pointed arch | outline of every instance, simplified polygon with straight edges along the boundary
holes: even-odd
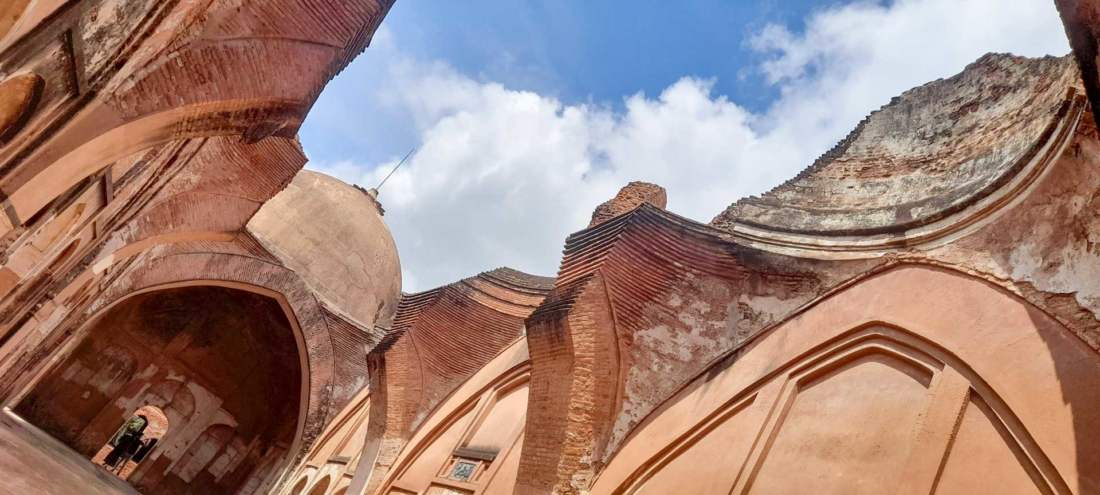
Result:
[[[1090,493],[1097,488],[1085,472],[1100,456],[1100,449],[1087,439],[1100,433],[1095,411],[1100,403],[1094,392],[1100,384],[1100,357],[1051,317],[1017,297],[979,279],[946,269],[909,264],[876,274],[822,300],[800,314],[766,332],[702,374],[644,420],[595,480],[592,493],[656,493],[673,482],[679,489],[732,492],[799,490],[800,482],[823,486],[815,470],[824,469],[846,486],[874,490],[879,482],[907,493],[967,491],[972,480],[1015,487],[1030,486],[1035,493]],[[798,470],[788,464],[795,457],[801,459]],[[718,469],[712,476],[698,470]]]

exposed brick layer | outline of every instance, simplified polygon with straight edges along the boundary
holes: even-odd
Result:
[[[524,335],[524,320],[542,300],[549,288],[550,280],[501,267],[436,289],[402,296],[392,329],[370,355],[372,401],[367,435],[381,444],[370,478],[359,481],[372,489],[382,480],[400,451],[419,425],[443,399],[511,344]]]
[[[967,67],[961,74],[909,90],[866,118],[848,137],[794,178],[763,195],[739,200],[710,223],[728,231],[742,224],[778,231],[824,235],[869,235],[903,231],[935,221],[993,192],[1022,169],[1057,123],[1069,88],[1080,83],[1078,72],[1070,57],[1032,59],[990,53]]]
[[[589,226],[592,227],[631,210],[644,203],[648,203],[662,209],[666,207],[667,196],[664,188],[657,185],[643,182],[631,182],[620,190],[614,198],[598,206],[594,211]]]
[[[556,288],[527,321],[532,369],[531,404],[520,475],[520,489],[530,492],[580,493],[632,428],[654,408],[739,343],[871,264],[857,261],[831,271],[832,263],[777,255],[724,241],[716,230],[676,216],[645,203],[629,213],[569,237]]]

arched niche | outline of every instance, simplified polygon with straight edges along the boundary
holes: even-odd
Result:
[[[308,475],[303,475],[293,486],[290,491],[288,495],[304,495],[305,490],[307,486],[309,480]]]
[[[83,453],[85,443],[101,445],[136,406],[155,404],[180,423],[181,428],[156,449],[154,457],[143,463],[131,482],[149,492],[170,491],[182,486],[196,487],[204,493],[234,493],[255,469],[275,455],[285,462],[286,446],[300,441],[304,397],[300,393],[308,370],[302,367],[301,336],[279,300],[257,292],[219,284],[184,284],[136,293],[104,308],[82,330],[82,340],[26,394],[15,410],[33,424],[39,425]],[[70,402],[82,403],[86,381],[103,396],[98,408],[72,408]],[[59,418],[83,431],[79,438],[51,427]],[[117,373],[115,354],[129,356],[130,373]],[[102,376],[127,382],[117,386]],[[126,353],[105,353],[114,348],[124,349]],[[95,386],[110,382],[112,387]]]
[[[331,476],[326,476],[318,481],[309,491],[308,495],[325,495],[331,483]]]
[[[708,370],[644,420],[593,483],[591,493],[849,493],[1095,493],[1098,481],[1089,476],[1100,456],[1095,439],[1099,432],[1100,357],[1058,322],[1021,299],[977,279],[948,270],[919,266],[906,266],[875,275],[821,301],[798,316],[764,334]]]
[[[92,305],[93,317],[132,297],[151,292],[174,288],[201,286],[225,287],[265,296],[277,302],[289,321],[298,350],[297,359],[302,375],[298,431],[289,451],[293,455],[297,455],[310,445],[328,419],[332,400],[330,391],[335,379],[332,342],[320,303],[294,273],[277,264],[253,257],[227,253],[176,251],[170,249],[152,257],[138,269],[126,273],[111,287],[104,291]],[[284,468],[286,463],[281,463],[272,469],[277,472]]]
[[[465,383],[425,419],[398,457],[379,493],[388,494],[423,493],[512,493],[519,465],[527,410],[530,375],[525,339],[521,339],[506,349]]]

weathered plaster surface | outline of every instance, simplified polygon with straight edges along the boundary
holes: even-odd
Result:
[[[792,232],[867,234],[907,229],[939,218],[989,192],[1021,168],[1037,141],[1041,141],[1063,103],[1068,87],[1077,84],[1079,75],[1071,57],[1033,59],[992,54],[980,58],[958,75],[909,90],[866,118],[848,137],[795,178],[763,195],[740,200],[714,219],[712,225],[729,230],[739,222]]]
[[[1082,126],[1068,149],[1024,201],[1004,213],[1001,218],[975,234],[922,255],[944,263],[965,267],[997,283],[1011,288],[1057,317],[1094,349],[1100,350],[1100,286],[1094,283],[1100,277],[1100,150],[1095,127],[1090,118]]]
[[[247,229],[286,266],[296,272],[327,305],[335,311],[346,314],[364,328],[390,327],[400,293],[400,267],[396,245],[383,220],[381,208],[366,192],[326,175],[307,170],[298,173],[288,187],[270,200],[248,221]]]

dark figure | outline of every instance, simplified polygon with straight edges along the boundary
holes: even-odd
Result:
[[[144,459],[155,446],[159,440],[155,438],[151,438],[143,442],[142,446],[132,458],[133,461],[139,463],[144,460]]]
[[[104,463],[113,471],[121,465],[125,465],[125,461],[134,455],[144,445],[142,441],[142,435],[147,423],[147,419],[143,416],[137,416],[127,422],[111,441],[112,449],[105,458]]]
[[[123,459],[131,456],[141,445],[141,433],[132,431],[125,431],[119,438],[109,454],[105,457],[105,463],[113,469],[117,468]]]
[[[120,466],[125,466],[130,459],[143,448],[145,444],[142,440],[142,434],[139,433],[133,436],[131,441],[124,445],[124,449],[120,461]]]

